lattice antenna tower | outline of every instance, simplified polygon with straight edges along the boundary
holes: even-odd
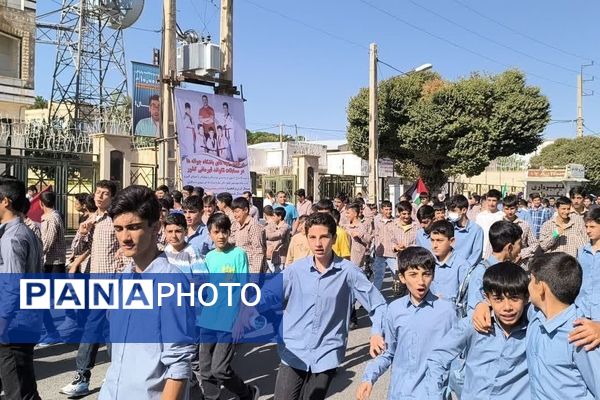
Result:
[[[139,17],[143,8],[144,0],[63,0],[60,23],[57,27],[56,40],[57,48],[49,113],[49,122],[54,123],[61,121],[67,122],[76,135],[106,132],[119,122],[129,122],[130,116],[127,110],[129,99],[127,93],[127,77],[123,39],[123,30],[132,25]]]

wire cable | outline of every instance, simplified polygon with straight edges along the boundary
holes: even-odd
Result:
[[[401,18],[394,14],[371,3],[365,0],[357,0],[381,13],[390,17],[414,29],[446,43],[452,46],[472,54],[509,69],[515,67],[501,61],[483,54],[436,34],[424,29],[419,26]],[[543,80],[567,87],[576,88],[576,86],[574,85],[559,81],[537,74],[525,71],[528,75],[536,77]]]
[[[580,71],[549,61],[545,60],[509,46],[485,35],[479,33],[431,9],[412,0],[407,0],[413,5],[455,26],[478,37],[503,48],[544,64],[568,71],[568,72],[579,73]]]
[[[540,40],[522,32],[488,16],[471,7],[463,2],[458,0],[451,0],[475,14],[511,32],[527,39],[541,45],[554,50],[570,56],[584,60],[590,61],[594,60],[592,58],[568,51],[553,45]]]

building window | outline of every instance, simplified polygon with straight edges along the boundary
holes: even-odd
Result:
[[[0,32],[0,76],[16,78],[20,78],[21,48],[21,39]]]

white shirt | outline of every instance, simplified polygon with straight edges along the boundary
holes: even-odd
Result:
[[[504,214],[502,211],[497,210],[494,214],[487,210],[479,212],[476,218],[476,223],[483,229],[484,233],[484,240],[483,259],[487,259],[492,253],[491,244],[489,238],[489,234],[490,228],[495,222],[503,220]]]

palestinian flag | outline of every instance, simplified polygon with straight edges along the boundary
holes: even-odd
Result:
[[[420,205],[420,196],[419,198],[420,193],[424,192],[429,193],[428,189],[421,178],[420,178],[410,186],[405,192],[406,195],[410,196],[414,204]]]

